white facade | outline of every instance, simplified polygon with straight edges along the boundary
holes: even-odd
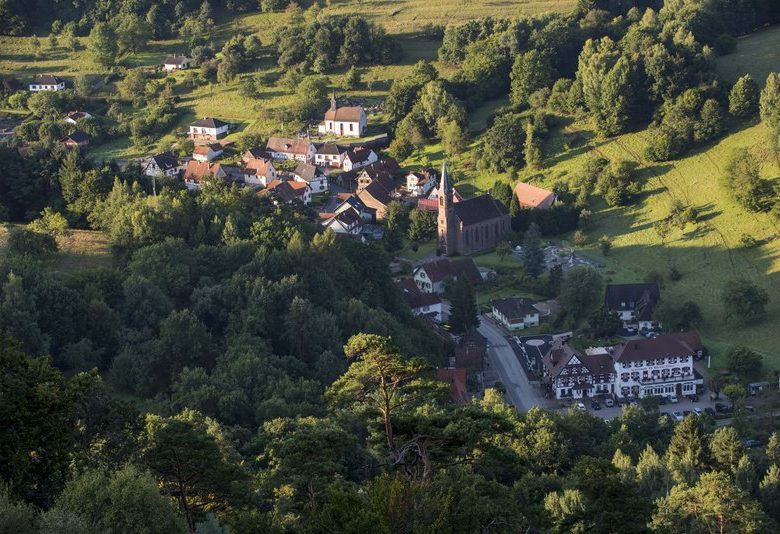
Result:
[[[216,141],[227,136],[229,131],[229,124],[224,124],[214,127],[189,125],[189,138],[196,142],[201,141]]]
[[[269,183],[277,178],[277,171],[272,165],[268,165],[264,173],[251,172],[255,169],[245,169],[244,180],[246,184],[266,187]]]
[[[520,330],[540,325],[539,324],[539,313],[526,313],[521,321],[517,320],[511,320],[499,311],[496,307],[492,307],[492,315],[494,319],[510,330]]]
[[[192,156],[196,161],[209,162],[220,156],[224,152],[221,148],[218,150],[214,150],[211,146],[207,145],[203,147],[207,150],[199,150],[197,147]]]
[[[49,91],[60,91],[65,89],[65,82],[58,80],[58,83],[52,84],[42,83],[38,83],[34,82],[29,84],[28,88],[30,92]]]
[[[163,66],[165,71],[171,71],[188,69],[190,66],[190,62],[189,58],[178,56],[180,57],[175,58],[179,61],[175,62],[165,62]]]
[[[413,277],[415,283],[422,293],[434,293],[443,294],[445,289],[444,284],[444,280],[433,282],[423,267],[419,267],[415,269]]]
[[[364,112],[358,121],[325,120],[318,125],[318,133],[323,135],[328,134],[332,134],[344,137],[361,137],[367,125],[367,120]]]
[[[150,159],[144,170],[144,174],[148,176],[153,177],[164,176],[173,177],[178,175],[182,168],[181,166],[172,167],[165,170],[161,169],[157,164],[154,159]]]
[[[422,177],[413,172],[406,175],[406,187],[411,196],[425,197],[433,187],[435,180],[431,177]]]
[[[352,153],[348,153],[344,159],[342,165],[342,169],[347,172],[365,167],[377,162],[378,158],[377,154],[371,149],[366,157],[363,161],[352,161]]]
[[[433,314],[433,318],[440,323],[442,320],[443,309],[443,305],[441,301],[428,305],[424,305],[414,308],[412,308],[412,312],[416,315],[424,315]]]
[[[701,383],[701,379],[697,380],[693,372],[693,357],[688,355],[661,357],[648,360],[625,361],[616,363],[617,383],[616,392],[622,396],[632,395],[641,398],[647,396],[686,395],[695,393],[697,383]]]
[[[302,178],[294,174],[295,181],[302,182],[307,182],[311,188],[312,194],[318,194],[323,193],[328,191],[329,186],[328,177],[325,175],[318,175],[308,182]]]

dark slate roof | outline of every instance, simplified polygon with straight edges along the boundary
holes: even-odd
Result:
[[[356,196],[351,196],[343,201],[347,203],[360,213],[365,212],[367,208],[361,199]]]
[[[219,128],[228,124],[218,119],[208,117],[204,117],[203,119],[193,122],[190,126],[198,127],[213,128]]]
[[[80,144],[89,141],[89,136],[85,133],[81,131],[77,131],[72,134],[64,138],[63,141],[70,140],[76,143]]]
[[[175,54],[170,56],[166,57],[163,63],[165,65],[180,65],[187,61],[187,56],[177,55]]]
[[[318,167],[314,165],[304,162],[299,162],[294,171],[294,174],[306,182],[310,182],[314,179],[323,175],[322,170]]]
[[[612,311],[631,310],[636,311],[638,320],[651,320],[655,306],[660,299],[660,286],[656,283],[638,283],[636,284],[611,284],[607,285],[605,295],[605,303],[608,309]]]
[[[63,81],[51,74],[41,74],[35,76],[32,83],[39,85],[59,85]]]
[[[496,200],[489,194],[487,194],[452,204],[456,216],[464,225],[468,226],[508,215],[508,210],[502,203]]]
[[[648,360],[663,358],[670,356],[694,356],[698,350],[702,350],[701,340],[696,332],[685,332],[661,335],[655,338],[643,338],[626,342],[615,347],[613,357],[616,362]]]
[[[167,171],[178,166],[178,162],[171,152],[165,152],[160,154],[156,155],[151,158],[160,169],[164,171]]]
[[[402,291],[407,302],[412,309],[420,308],[425,306],[429,306],[442,303],[439,295],[435,293],[425,293],[421,292],[412,279],[404,279],[399,282]]]
[[[369,148],[360,147],[348,151],[347,156],[351,162],[356,163],[367,161],[373,151]]]
[[[318,147],[317,152],[318,154],[329,155],[340,155],[346,152],[346,148],[343,147],[335,143],[324,143]]]
[[[392,193],[386,189],[385,184],[379,181],[373,181],[359,193],[359,196],[367,195],[372,197],[383,205],[388,205],[392,200],[390,194]]]
[[[434,283],[441,281],[449,277],[457,278],[463,276],[472,284],[480,283],[482,279],[478,269],[473,259],[469,258],[462,258],[455,260],[451,260],[447,258],[441,258],[421,265],[420,268],[424,269],[429,279]]]
[[[246,158],[259,159],[263,159],[267,157],[267,152],[265,148],[258,147],[254,147],[249,149],[244,153],[244,157]]]
[[[496,309],[510,321],[517,320],[521,320],[527,315],[534,315],[539,313],[537,309],[533,305],[531,300],[523,298],[507,298],[505,299],[497,299],[491,301],[491,306]]]

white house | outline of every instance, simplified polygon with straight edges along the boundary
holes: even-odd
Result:
[[[144,174],[151,177],[170,176],[168,177],[176,176],[180,172],[181,168],[175,156],[169,152],[164,152],[150,158],[144,168]]]
[[[331,134],[344,137],[361,137],[365,130],[367,125],[367,117],[363,108],[359,106],[348,106],[338,107],[334,94],[331,98],[330,108],[326,112],[323,120],[318,126],[318,132],[321,134]]]
[[[401,289],[408,304],[415,315],[427,315],[438,321],[442,321],[442,301],[439,295],[435,293],[424,293],[419,290],[414,280],[406,279],[399,283]]]
[[[328,178],[320,168],[315,165],[300,161],[293,172],[293,176],[295,181],[308,183],[313,194],[320,194],[328,191]]]
[[[342,165],[342,169],[347,172],[365,167],[377,162],[379,157],[377,155],[372,149],[359,147],[355,149],[349,150],[345,155]]]
[[[29,91],[33,92],[44,91],[60,91],[65,89],[65,82],[62,80],[51,74],[41,74],[35,76],[32,82],[28,86]]]
[[[523,298],[507,298],[505,299],[497,299],[491,301],[492,315],[496,321],[500,323],[509,330],[517,330],[539,325],[539,312],[533,305],[531,300]]]
[[[194,122],[189,126],[189,138],[196,143],[213,143],[226,137],[229,132],[229,124],[218,119],[207,117]]]
[[[438,176],[432,171],[414,171],[406,175],[406,187],[409,194],[415,197],[425,197],[435,185]]]
[[[469,258],[463,258],[452,260],[448,258],[442,258],[425,263],[417,267],[413,271],[413,279],[422,293],[435,293],[442,294],[445,290],[445,284],[448,279],[455,280],[463,276],[473,285],[481,283],[482,279],[479,271],[473,259]]]
[[[653,314],[656,306],[660,299],[660,286],[656,283],[638,283],[634,284],[608,284],[605,293],[605,304],[608,310],[618,314],[624,326],[650,330],[654,328]]]
[[[612,395],[615,391],[615,374],[614,365],[609,353],[606,349],[587,350],[584,354],[559,340],[554,342],[550,349],[542,358],[543,366],[543,382],[556,399],[592,397],[596,395]]]
[[[347,151],[347,149],[334,143],[323,143],[317,150],[315,156],[315,164],[329,167],[338,168],[342,167]]]
[[[196,161],[209,162],[215,159],[223,154],[224,150],[221,144],[217,143],[211,143],[213,144],[195,146],[193,150],[192,156]]]
[[[163,67],[165,71],[171,71],[189,69],[191,61],[186,56],[174,54],[165,58],[163,62]]]
[[[647,396],[689,395],[696,392],[696,385],[703,383],[703,379],[694,372],[693,361],[704,352],[698,334],[691,332],[660,335],[656,338],[631,340],[614,347],[613,356],[617,376],[615,392],[624,397],[630,395],[641,398]]]
[[[267,186],[272,181],[278,179],[278,174],[271,160],[266,158],[260,159],[248,159],[245,161],[244,176],[244,181],[246,184],[253,185]]]
[[[337,206],[333,213],[337,214],[349,210],[354,210],[361,218],[365,222],[370,222],[373,220],[375,215],[374,211],[368,208],[358,196],[350,195],[342,201],[342,203]]]
[[[363,219],[356,209],[350,207],[349,209],[345,209],[324,220],[320,223],[324,228],[329,229],[338,234],[353,235],[359,235],[364,223]]]
[[[316,153],[316,149],[309,139],[299,138],[292,138],[270,137],[267,143],[266,151],[271,158],[278,160],[296,160],[306,162],[313,160]]]
[[[76,125],[79,120],[93,117],[90,113],[82,111],[72,111],[67,113],[63,119],[63,122]]]

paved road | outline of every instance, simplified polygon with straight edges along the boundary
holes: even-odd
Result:
[[[501,382],[505,385],[509,402],[521,411],[527,411],[538,404],[537,395],[534,387],[529,383],[513,350],[508,344],[503,331],[483,316],[478,331],[486,337],[489,343],[488,356],[490,364],[500,377]]]

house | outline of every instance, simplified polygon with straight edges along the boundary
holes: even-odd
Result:
[[[87,112],[81,111],[69,111],[62,120],[65,122],[71,124],[76,124],[79,120],[87,118],[92,118],[92,115]]]
[[[360,214],[356,209],[350,207],[337,213],[329,214],[319,223],[326,229],[330,229],[338,234],[353,235],[360,235],[364,222]]]
[[[307,206],[311,201],[311,189],[307,183],[287,180],[288,181],[281,181],[277,179],[270,182],[263,193],[267,194],[273,192],[285,203],[289,204],[295,201],[298,201]]]
[[[315,156],[315,164],[322,166],[337,168],[341,168],[347,153],[347,149],[335,143],[324,143],[317,148]]]
[[[163,67],[165,71],[171,71],[189,69],[191,61],[186,56],[174,54],[174,55],[167,56],[163,62]]]
[[[226,137],[229,132],[229,124],[218,119],[207,117],[191,123],[189,127],[189,139],[198,144],[213,143]]]
[[[437,178],[436,172],[429,170],[423,170],[410,172],[406,177],[406,188],[409,194],[414,197],[425,197],[431,190],[434,186]]]
[[[266,146],[266,151],[272,159],[281,160],[296,160],[306,162],[311,161],[314,157],[316,153],[316,149],[309,139],[297,138],[290,138],[270,137]]]
[[[364,132],[367,125],[367,117],[364,109],[360,106],[338,106],[334,95],[332,95],[329,109],[325,113],[324,119],[318,126],[318,132],[321,134],[333,134],[338,136],[355,137],[361,137]]]
[[[65,89],[65,81],[53,75],[49,74],[41,74],[35,76],[32,82],[28,86],[29,91],[33,92],[46,91],[60,91]]]
[[[368,148],[359,147],[357,148],[348,150],[344,157],[342,165],[342,169],[347,172],[366,167],[378,161],[378,156],[372,149]]]
[[[617,376],[615,392],[624,397],[631,395],[635,397],[676,395],[678,396],[696,393],[696,386],[703,384],[703,378],[694,372],[693,363],[704,352],[699,335],[693,332],[660,335],[654,338],[644,338],[628,341],[614,347],[612,355]]]
[[[383,162],[377,162],[362,169],[357,177],[356,184],[356,192],[358,193],[375,181],[382,181],[384,187],[393,193],[395,190],[393,167],[387,165]]]
[[[542,359],[543,367],[543,383],[547,386],[549,393],[557,399],[570,398],[578,399],[598,395],[612,395],[615,391],[616,374],[613,362],[607,349],[601,348],[587,350],[583,353],[571,347],[561,340],[556,340]]]
[[[427,198],[419,198],[417,202],[417,208],[426,211],[438,212],[438,201],[439,197],[438,192],[438,186],[434,185],[434,186],[427,195]],[[453,203],[462,202],[463,198],[459,192],[453,186]]]
[[[270,158],[270,157],[265,149],[266,148],[254,147],[245,151],[242,155],[242,162],[247,163],[253,160],[261,160]]]
[[[208,162],[193,160],[188,161],[184,174],[184,178],[185,186],[190,190],[197,190],[208,180],[212,178],[218,178],[227,181],[229,180],[227,173],[220,164],[211,164]]]
[[[492,314],[493,318],[509,330],[517,330],[531,327],[539,325],[539,311],[534,307],[532,302],[528,299],[522,298],[505,298],[491,301]]]
[[[476,330],[472,331],[462,336],[457,344],[455,348],[455,367],[460,368],[464,368],[468,371],[475,372],[481,372],[484,368],[484,363],[487,350],[487,339]]]
[[[392,200],[393,188],[386,180],[378,180],[371,183],[357,194],[358,197],[366,207],[374,210],[376,220],[380,220],[384,219],[386,213],[387,207]]]
[[[296,181],[308,183],[313,194],[325,193],[328,189],[328,178],[321,169],[320,167],[306,162],[300,162],[298,164],[293,172],[293,176]]]
[[[467,390],[467,370],[459,368],[440,368],[436,370],[437,380],[444,382],[450,385],[450,393],[449,400],[453,403],[460,406],[467,404],[469,400],[469,396]]]
[[[521,208],[536,209],[548,209],[556,202],[557,198],[554,192],[529,184],[522,182],[518,182],[514,189],[514,193]]]
[[[205,145],[199,145],[194,147],[192,156],[194,160],[202,162],[210,162],[223,154],[224,150],[221,144],[217,143],[212,143]]]
[[[482,278],[476,265],[472,258],[463,258],[455,260],[451,260],[447,258],[442,258],[422,264],[413,270],[413,276],[416,284],[422,292],[443,294],[445,290],[445,283],[448,279],[455,280],[461,277],[465,277],[472,285],[476,285],[482,282]]]
[[[243,179],[245,184],[254,185],[259,185],[265,187],[272,181],[278,179],[278,173],[273,164],[272,160],[264,157],[259,159],[245,159],[245,167],[243,173]]]
[[[358,196],[348,194],[344,194],[337,197],[343,201],[339,204],[333,212],[337,214],[345,210],[354,209],[360,216],[364,222],[370,222],[374,220],[376,215],[376,211],[367,207]]]
[[[398,282],[405,299],[412,311],[416,315],[428,315],[440,322],[442,321],[442,302],[440,296],[435,293],[427,293],[421,292],[413,279],[405,279]]]
[[[168,176],[175,176],[180,172],[181,168],[175,156],[169,152],[165,152],[151,157],[146,164],[144,168],[144,174],[151,177]]]
[[[618,314],[624,326],[633,326],[641,330],[654,328],[653,315],[656,306],[660,299],[660,286],[656,283],[638,283],[636,284],[608,284],[605,293],[605,304],[608,310]]]
[[[439,249],[448,256],[469,254],[495,247],[510,229],[510,224],[508,210],[503,204],[487,194],[454,203],[453,187],[446,169],[446,164],[443,164],[439,189],[438,208],[438,229]]]
[[[77,149],[82,150],[88,147],[90,143],[89,136],[83,132],[77,131],[72,134],[61,139],[60,141],[66,148],[71,149]]]

